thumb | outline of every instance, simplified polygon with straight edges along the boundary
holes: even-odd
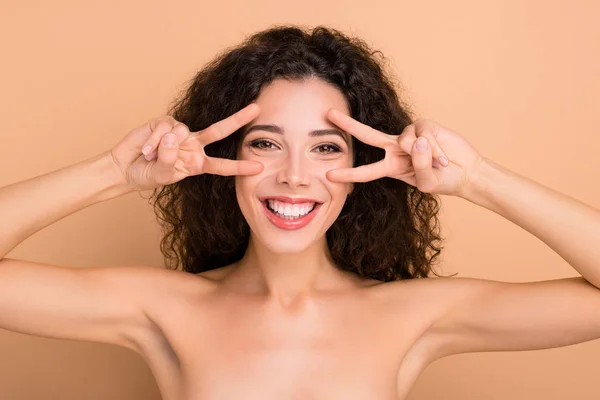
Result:
[[[416,139],[414,143],[411,155],[413,167],[415,171],[415,179],[417,188],[421,191],[426,193],[431,192],[436,185],[436,177],[433,171],[432,162],[432,149],[426,137],[423,136]]]
[[[179,154],[179,145],[175,134],[170,133],[162,137],[159,145],[157,158],[155,163],[152,167],[152,173],[157,183],[164,184],[170,183],[174,173],[173,168]]]

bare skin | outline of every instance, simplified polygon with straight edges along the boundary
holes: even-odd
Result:
[[[38,336],[118,344],[139,352],[149,363],[165,400],[244,399],[340,399],[404,399],[420,373],[432,361],[455,353],[533,350],[572,345],[600,337],[600,277],[597,244],[600,211],[511,172],[488,160],[479,164],[476,152],[458,135],[430,121],[417,121],[396,138],[372,129],[336,112],[326,114],[338,127],[386,151],[383,162],[350,169],[350,144],[343,134],[309,135],[312,130],[333,127],[322,115],[330,108],[345,109],[342,94],[315,80],[298,85],[280,81],[270,86],[257,101],[263,112],[253,123],[261,127],[247,134],[238,160],[221,161],[202,156],[192,143],[215,141],[257,117],[257,106],[250,107],[194,136],[181,124],[158,119],[133,131],[114,148],[117,157],[101,155],[57,171],[0,188],[0,220],[6,232],[0,237],[0,328]],[[333,223],[354,183],[383,176],[402,179],[428,193],[456,195],[498,213],[540,238],[581,273],[581,277],[522,283],[499,282],[468,278],[406,280],[387,283],[361,279],[333,265],[324,237],[327,229]],[[233,265],[196,275],[150,267],[68,268],[9,258],[5,255],[28,236],[76,211],[129,192],[169,183],[189,173],[216,173],[235,176],[239,205],[253,232],[244,258]],[[310,196],[323,204],[312,222],[300,230],[282,233],[267,221],[260,199],[261,195]],[[150,134],[162,140],[157,162],[144,163],[139,153]],[[182,141],[179,148],[165,145],[169,130],[177,131]],[[444,170],[435,164],[440,145],[451,161]],[[128,165],[127,174],[135,185],[123,185],[122,165]],[[423,152],[417,151],[416,136],[430,142]],[[342,150],[330,153],[332,143]]]
[[[165,400],[185,399],[293,399],[404,399],[418,376],[432,360],[433,352],[424,350],[426,328],[439,310],[432,303],[418,300],[424,281],[408,281],[384,283],[347,273],[329,290],[317,291],[284,307],[266,296],[243,293],[244,288],[230,285],[236,264],[195,275],[172,270],[160,273],[165,294],[153,297],[150,317],[155,324],[151,332],[140,332],[130,347],[142,355],[152,370]],[[438,279],[430,279],[430,286]],[[171,278],[164,280],[165,273]]]
[[[250,398],[265,399],[297,398],[302,399],[403,399],[432,354],[420,351],[424,332],[438,312],[425,301],[417,301],[416,286],[406,282],[390,284],[358,277],[334,265],[325,237],[326,231],[336,219],[353,187],[352,181],[334,182],[325,176],[333,169],[345,170],[352,165],[352,143],[347,132],[317,136],[307,134],[315,129],[333,129],[337,127],[325,117],[331,107],[350,113],[345,97],[333,86],[316,78],[301,82],[276,80],[262,90],[256,101],[261,114],[254,109],[244,110],[248,115],[236,123],[248,123],[236,157],[239,161],[260,163],[263,168],[252,174],[236,176],[236,192],[239,206],[252,231],[247,251],[239,263],[195,276],[174,274],[174,281],[164,286],[165,296],[153,296],[143,308],[154,326],[152,339],[143,334],[135,345],[152,366],[163,394],[174,399]],[[323,204],[309,225],[294,231],[284,231],[269,222],[259,197],[278,195],[313,199]],[[400,160],[388,163],[399,170]],[[189,136],[193,141],[202,138],[203,134]],[[380,139],[374,146],[389,146]],[[232,132],[237,125],[219,131]],[[378,141],[371,135],[362,140]]]
[[[423,312],[424,303],[408,293],[409,282],[387,284],[359,278],[333,265],[324,234],[338,216],[353,186],[352,182],[333,182],[325,176],[332,169],[352,166],[352,145],[348,133],[309,134],[335,128],[324,112],[332,107],[349,112],[344,95],[332,86],[318,80],[292,83],[281,79],[264,89],[254,105],[200,132],[189,132],[184,125],[168,119],[154,120],[130,132],[107,157],[102,155],[47,175],[2,188],[0,219],[13,229],[0,244],[0,329],[47,337],[118,344],[139,352],[150,365],[165,399],[268,398],[366,398],[403,399],[417,375],[415,365],[424,361],[423,355],[412,352],[435,313]],[[148,267],[107,267],[75,269],[6,258],[8,251],[36,231],[84,207],[124,194],[175,182],[183,177],[204,172],[236,176],[236,194],[242,211],[253,232],[244,258],[234,265],[197,275]],[[322,203],[312,222],[302,229],[284,232],[267,220],[259,196],[308,197]],[[212,159],[203,155],[202,147],[249,123],[256,128],[245,136],[236,160]],[[145,141],[161,141],[156,162],[150,152],[145,159],[139,155]],[[180,136],[175,147],[166,145],[169,131]],[[265,130],[264,125],[280,127],[281,133]],[[24,219],[22,209],[32,210]]]

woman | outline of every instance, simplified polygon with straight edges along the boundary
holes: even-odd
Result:
[[[430,120],[413,121],[367,44],[321,26],[310,32],[289,26],[260,31],[201,70],[171,112],[132,131],[113,148],[87,161],[0,189],[0,218],[7,229],[0,243],[3,256],[32,233],[84,207],[131,192],[152,189],[166,233],[160,247],[171,262],[166,270],[142,266],[103,267],[75,269],[4,258],[0,262],[0,328],[36,335],[119,344],[141,353],[152,369],[164,399],[404,399],[421,371],[432,361],[451,354],[482,351],[542,349],[578,343],[600,337],[600,253],[594,250],[600,228],[599,211],[511,172],[479,154],[462,136]],[[440,251],[437,223],[438,194],[458,196],[500,214],[539,237],[581,273],[582,277],[530,283],[509,283],[467,278],[441,279],[429,278],[433,261]]]

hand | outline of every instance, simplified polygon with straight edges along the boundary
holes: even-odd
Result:
[[[333,108],[327,115],[332,122],[362,142],[385,150],[385,157],[378,162],[353,168],[338,168],[327,172],[328,179],[337,182],[365,182],[384,177],[390,177],[404,181],[426,193],[460,196],[484,161],[484,157],[460,135],[430,120],[418,120],[406,127],[400,135],[390,135],[374,129]],[[427,147],[423,152],[416,149],[417,137],[426,140]],[[440,159],[444,155],[448,161],[447,166],[443,166]]]
[[[254,161],[232,160],[205,156],[204,146],[224,138],[254,119],[259,113],[259,106],[253,103],[239,111],[199,132],[190,132],[187,126],[169,116],[164,116],[153,120],[131,131],[117,144],[110,151],[111,158],[121,171],[125,184],[137,190],[146,190],[174,183],[188,176],[209,173],[227,176],[234,175],[253,175],[261,172],[264,167],[260,162]],[[174,139],[173,146],[167,146],[169,137]],[[141,149],[150,144],[150,149],[143,154]]]

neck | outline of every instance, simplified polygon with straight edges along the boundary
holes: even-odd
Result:
[[[265,295],[282,304],[288,305],[297,300],[303,299],[318,291],[339,289],[345,287],[352,283],[352,274],[342,270],[336,266],[329,251],[325,237],[298,253],[284,253],[274,252],[267,246],[251,235],[248,246],[243,258],[233,265],[233,269],[228,278],[229,282],[248,293]]]

